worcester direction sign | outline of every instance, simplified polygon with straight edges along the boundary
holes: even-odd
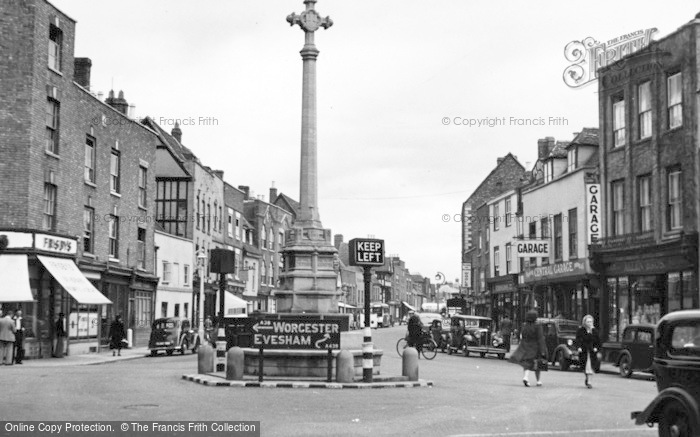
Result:
[[[348,331],[348,318],[344,316],[317,315],[301,316],[290,316],[275,314],[270,314],[244,318],[239,318],[235,321],[252,340],[250,346],[258,348],[271,349],[306,349],[317,350],[340,349],[340,331]]]

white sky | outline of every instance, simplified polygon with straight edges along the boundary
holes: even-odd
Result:
[[[319,208],[323,225],[348,239],[372,235],[386,241],[387,254],[399,254],[411,271],[433,278],[440,271],[450,280],[460,277],[461,223],[441,217],[460,215],[461,205],[496,164],[496,158],[511,152],[524,164],[536,160],[537,139],[549,136],[568,141],[583,127],[598,127],[597,83],[578,89],[568,88],[561,77],[568,64],[563,49],[571,41],[592,37],[601,42],[642,29],[657,28],[657,40],[694,18],[700,7],[688,1],[510,1],[322,0],[315,5],[321,16],[331,16],[334,26],[316,31],[318,91]],[[182,126],[184,144],[193,150],[207,166],[225,171],[225,180],[234,186],[247,185],[257,194],[267,197],[272,180],[279,191],[299,200],[301,90],[303,31],[286,23],[286,15],[305,10],[301,0],[230,1],[138,0],[52,0],[53,4],[77,22],[75,56],[92,58],[92,91],[123,90],[139,116],[150,115],[168,131],[167,119],[194,119],[195,126]],[[566,117],[569,125],[469,127],[442,124],[442,119],[498,117],[535,118]],[[199,124],[199,117],[215,117],[219,125]]]

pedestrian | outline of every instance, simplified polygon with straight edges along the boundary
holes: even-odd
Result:
[[[54,357],[62,358],[64,355],[64,343],[66,335],[65,327],[64,314],[63,312],[60,312],[57,320],[55,324],[56,344],[54,348]]]
[[[501,322],[501,334],[503,338],[506,352],[510,352],[511,346],[512,322],[506,315]]]
[[[409,318],[407,324],[407,329],[408,333],[407,338],[408,346],[411,347],[419,348],[422,343],[423,330],[423,326],[422,322],[419,316],[413,311],[409,311]]]
[[[123,340],[127,339],[121,315],[117,315],[112,323],[110,327],[109,335],[110,339],[110,348],[113,352],[113,356],[117,355],[121,357],[121,351],[123,344]]]
[[[214,342],[212,337],[213,329],[213,322],[211,316],[207,316],[205,319],[204,324],[205,341],[211,344],[215,347],[215,340]]]
[[[2,365],[12,365],[12,351],[15,340],[15,326],[9,312],[4,317],[0,317],[0,356],[2,357]],[[0,316],[2,315],[2,310],[0,310]]]
[[[13,321],[15,328],[14,358],[14,362],[21,365],[24,355],[24,350],[23,346],[24,334],[25,329],[23,325],[22,311],[19,309],[15,311]]]
[[[576,344],[578,348],[579,355],[579,359],[584,369],[585,377],[585,386],[590,389],[593,387],[590,381],[595,369],[599,369],[600,363],[598,353],[601,347],[601,341],[597,330],[594,326],[594,318],[590,315],[585,315],[583,319],[582,325],[578,330],[576,336]]]
[[[540,362],[547,359],[547,354],[544,336],[542,326],[536,323],[537,317],[537,311],[531,310],[525,314],[525,320],[520,331],[520,341],[518,347],[508,360],[511,362],[519,365],[524,368],[523,379],[523,383],[526,387],[530,387],[529,378],[529,372],[534,369],[535,372],[537,386],[542,386],[540,377],[541,373],[540,366]]]

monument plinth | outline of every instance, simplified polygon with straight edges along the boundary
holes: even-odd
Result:
[[[275,293],[278,312],[307,313],[338,313],[337,275],[334,266],[337,251],[331,242],[331,230],[323,228],[318,210],[317,149],[316,61],[319,53],[314,44],[314,32],[322,26],[325,30],[333,24],[329,17],[322,18],[314,8],[315,0],[305,0],[306,10],[299,15],[292,13],[286,18],[290,25],[299,25],[305,33],[305,44],[300,52],[303,62],[302,101],[301,157],[300,176],[300,209],[292,228],[285,234],[285,247],[281,250],[284,261],[284,268],[280,275],[281,289]]]

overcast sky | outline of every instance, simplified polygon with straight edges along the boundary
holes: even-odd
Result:
[[[688,1],[538,1],[392,1],[322,0],[316,4],[317,12],[334,20],[332,28],[316,31],[318,90],[319,209],[323,225],[348,239],[372,235],[386,241],[387,254],[399,254],[411,272],[433,277],[440,271],[451,281],[460,276],[461,224],[453,218],[461,212],[461,205],[496,164],[496,158],[512,152],[523,165],[535,161],[537,139],[549,136],[568,141],[583,127],[598,127],[597,82],[577,89],[568,87],[561,77],[569,64],[563,50],[569,42],[590,37],[602,42],[643,29],[656,28],[655,39],[663,37],[694,18],[700,7]],[[286,22],[287,15],[304,11],[303,1],[53,0],[53,4],[77,22],[75,56],[92,58],[92,91],[123,90],[139,116],[149,115],[169,131],[174,119],[193,119],[194,125],[182,125],[183,141],[207,166],[225,171],[225,180],[234,186],[247,185],[267,199],[272,180],[278,190],[298,200],[300,145],[303,30]],[[505,118],[505,126],[458,126],[462,119]],[[542,126],[511,125],[511,118],[545,120]],[[549,117],[564,117],[568,124],[549,124]]]

